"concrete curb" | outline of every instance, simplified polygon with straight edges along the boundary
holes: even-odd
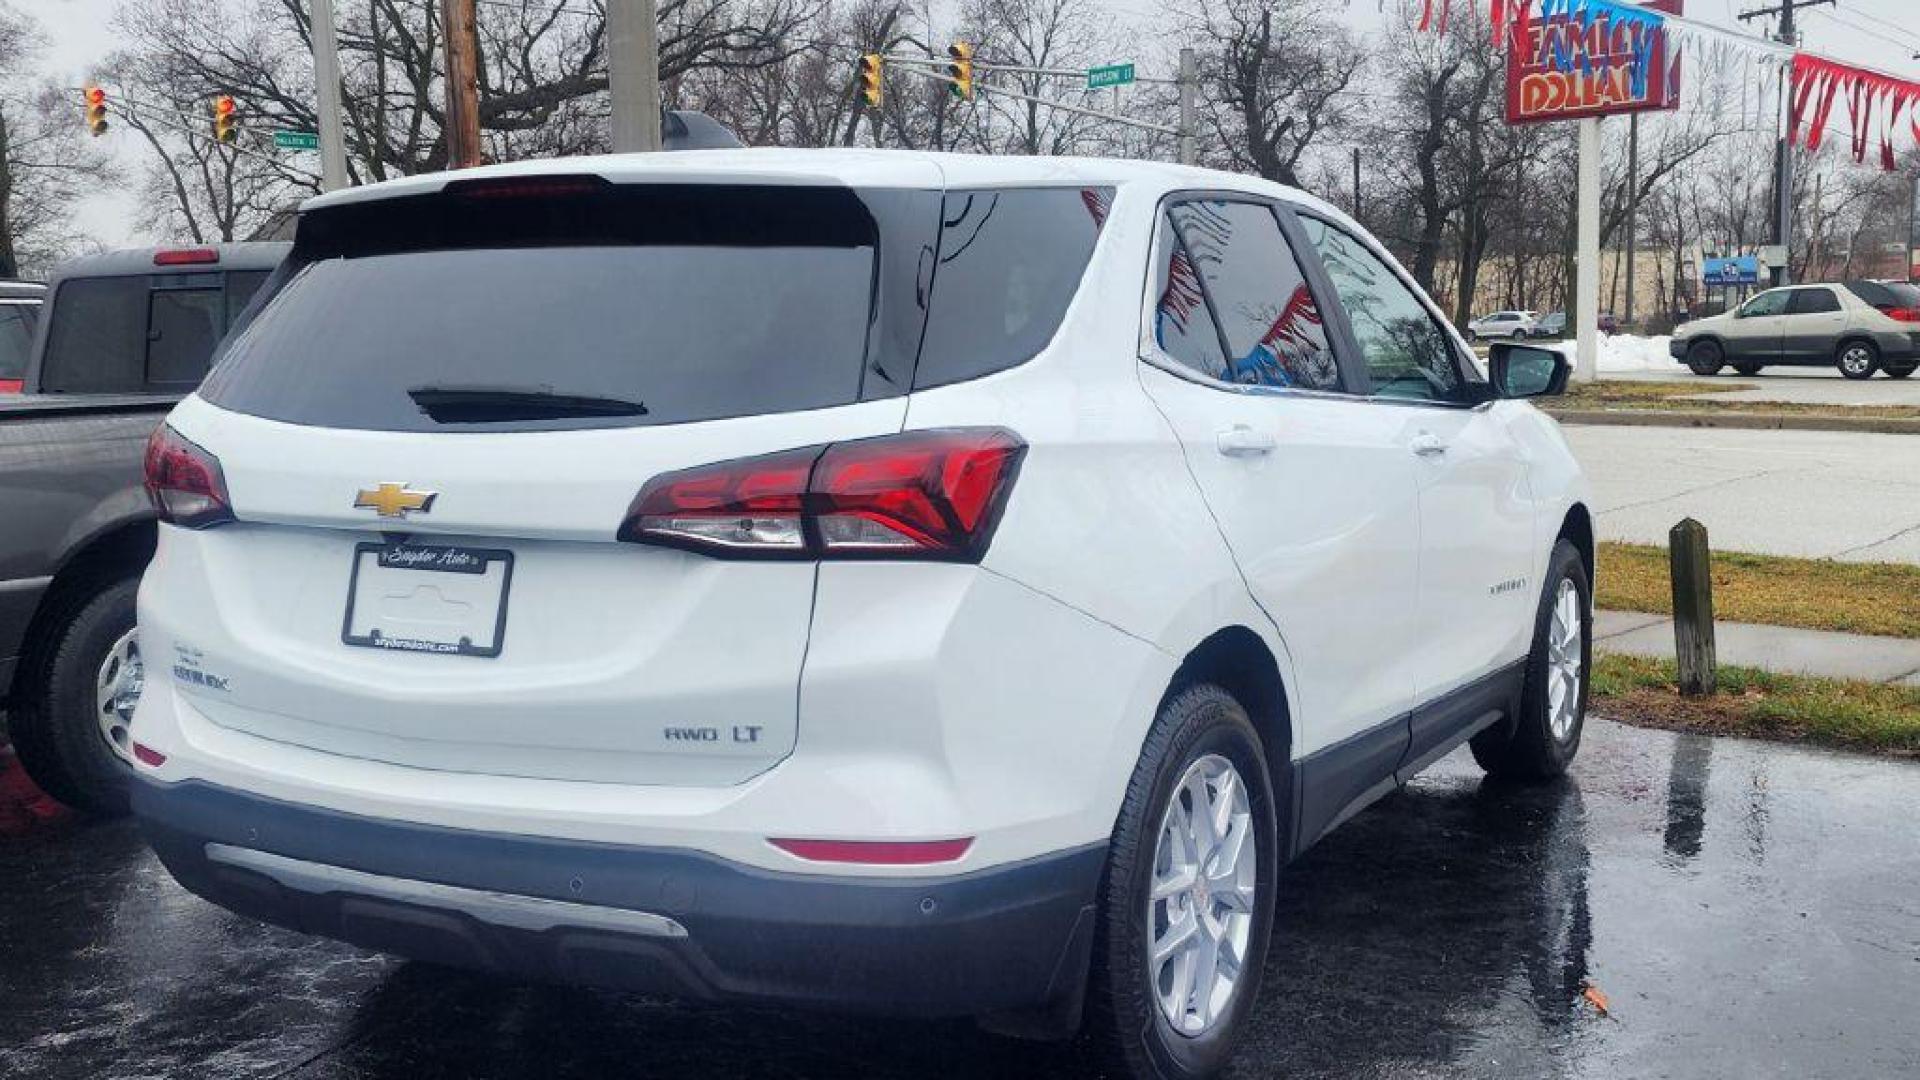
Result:
[[[1899,434],[1920,434],[1920,418],[1856,417],[1775,413],[1633,410],[1585,410],[1548,408],[1547,413],[1563,424],[1593,426],[1636,426],[1773,430],[1799,430]]]
[[[1920,639],[1894,638],[1720,621],[1716,629],[1719,663],[1785,673],[1899,685],[1920,685]],[[1599,610],[1594,614],[1594,650],[1659,659],[1671,659],[1676,649],[1672,620],[1666,615]]]

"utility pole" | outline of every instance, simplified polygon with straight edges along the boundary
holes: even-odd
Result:
[[[1598,314],[1600,283],[1600,172],[1601,142],[1599,117],[1588,117],[1578,120],[1579,144],[1577,179],[1577,248],[1574,320],[1576,332],[1574,379],[1582,383],[1594,382],[1598,376]]]
[[[608,38],[609,78],[612,109],[612,146],[615,152],[658,151],[661,147],[661,109],[657,39],[656,0],[608,0]]]
[[[1353,175],[1353,216],[1356,221],[1360,220],[1362,213],[1361,174],[1361,148],[1356,145],[1353,149],[1352,157]]]
[[[341,112],[340,77],[336,35],[331,0],[313,0],[311,34],[315,74],[317,115],[317,136],[322,164],[321,183],[323,192],[345,187],[348,183]]]
[[[443,31],[446,39],[447,71],[446,136],[448,169],[471,168],[481,163],[478,106],[475,0],[442,0]]]
[[[1791,262],[1793,158],[1788,133],[1790,103],[1794,88],[1790,70],[1782,79],[1781,128],[1777,143],[1774,180],[1776,199],[1774,242],[1786,251],[1781,266],[1772,268],[1773,286],[1789,284]],[[1781,0],[1773,6],[1758,8],[1741,13],[1738,17],[1742,22],[1778,16],[1776,40],[1791,47],[1797,47],[1796,15],[1799,10],[1819,6],[1835,6],[1838,0]]]
[[[1197,57],[1193,48],[1181,48],[1179,55],[1179,151],[1180,163],[1184,165],[1195,165],[1197,158],[1195,135],[1197,116],[1197,92],[1198,86]]]

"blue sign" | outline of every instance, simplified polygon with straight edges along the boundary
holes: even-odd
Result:
[[[1759,257],[1755,256],[1740,256],[1729,258],[1709,258],[1704,261],[1703,280],[1706,285],[1757,285],[1760,279]]]

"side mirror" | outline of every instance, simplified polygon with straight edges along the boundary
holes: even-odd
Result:
[[[1564,394],[1570,377],[1571,366],[1566,356],[1559,351],[1503,342],[1492,346],[1489,361],[1490,382],[1500,399],[1523,399]]]

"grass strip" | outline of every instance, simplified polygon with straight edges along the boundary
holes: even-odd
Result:
[[[1767,401],[1714,401],[1712,395],[1756,389],[1754,384],[1701,379],[1697,381],[1603,380],[1588,384],[1571,384],[1563,396],[1543,403],[1549,410],[1622,410],[1737,413],[1759,415],[1793,415],[1897,419],[1920,418],[1920,405],[1854,405]]]
[[[1772,673],[1750,668],[1722,666],[1718,673],[1718,693],[1704,698],[1686,698],[1678,693],[1675,661],[1610,654],[1596,656],[1590,685],[1595,711],[1612,719],[1644,726],[1796,742],[1911,759],[1920,758],[1920,688]]]
[[[1713,562],[1715,614],[1721,620],[1906,638],[1920,638],[1920,566],[1885,563],[1855,563],[1715,551]],[[1599,545],[1599,593],[1596,606],[1606,610],[1672,614],[1668,553],[1665,547],[1607,542]]]

